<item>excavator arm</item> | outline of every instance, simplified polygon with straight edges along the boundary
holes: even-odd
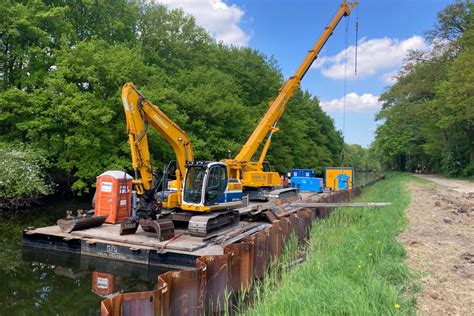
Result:
[[[147,99],[143,95],[132,83],[126,83],[122,89],[122,101],[126,117],[128,137],[131,150],[132,162],[132,166],[135,172],[135,178],[134,183],[138,194],[142,194],[146,191],[152,189],[152,184],[153,176],[147,137],[148,127],[150,124],[172,147],[176,156],[177,166],[176,173],[178,196],[179,200],[182,180],[184,176],[186,168],[186,161],[193,161],[193,153],[191,144],[189,138],[182,129],[165,115],[158,107],[154,105]]]
[[[143,230],[155,233],[160,240],[170,239],[174,234],[174,220],[183,223],[188,222],[188,231],[194,236],[204,236],[227,225],[233,225],[239,221],[239,213],[231,209],[242,205],[242,184],[236,181],[229,181],[227,165],[221,162],[208,162],[194,161],[193,152],[189,138],[181,128],[171,120],[156,106],[146,99],[140,91],[131,83],[126,83],[122,89],[122,101],[126,116],[127,128],[132,159],[132,164],[135,174],[133,182],[137,195],[137,203],[133,206],[136,216],[130,217],[122,221],[119,234],[134,234],[140,224]],[[172,146],[176,156],[177,167],[175,171],[176,180],[170,182],[168,188],[158,191],[153,185],[153,176],[147,137],[149,124]],[[191,216],[190,212],[200,212],[204,215]],[[212,211],[220,211],[206,215]],[[181,211],[191,211],[185,214]]]
[[[233,169],[244,169],[250,166],[250,170],[262,170],[262,165],[271,142],[272,135],[278,131],[277,125],[279,120],[283,114],[289,100],[300,86],[301,81],[327,41],[342,18],[349,15],[358,2],[351,2],[343,1],[337,12],[312,48],[308,53],[293,76],[288,79],[282,86],[276,99],[269,103],[269,108],[241,150],[233,160],[227,160],[226,163]],[[267,135],[268,137],[259,159],[257,163],[249,163],[256,152]]]

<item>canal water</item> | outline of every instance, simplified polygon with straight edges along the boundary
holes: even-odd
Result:
[[[90,209],[90,201],[71,201],[69,202],[52,202],[45,206],[35,208],[0,217],[0,315],[95,315],[100,314],[100,301],[105,297],[119,292],[144,291],[154,289],[158,275],[167,271],[162,269],[140,265],[119,263],[98,258],[83,257],[75,255],[60,255],[49,252],[34,250],[23,250],[21,244],[21,236],[22,230],[29,226],[38,227],[55,224],[56,220],[65,216],[65,210]]]
[[[49,252],[28,250],[22,249],[21,242],[22,230],[29,226],[39,227],[55,224],[56,220],[65,216],[67,210],[90,209],[90,199],[85,201],[55,201],[47,203],[43,206],[0,217],[0,289],[0,315],[96,315],[100,313],[100,302],[103,298],[120,292],[143,291],[155,289],[157,276],[167,271],[163,269],[82,256],[58,254]],[[373,173],[356,173],[355,178],[355,186],[361,185],[373,179]]]
[[[364,171],[356,171],[354,177],[354,187],[357,187],[365,185],[370,182],[375,180],[376,179],[380,176],[380,174],[376,172]]]

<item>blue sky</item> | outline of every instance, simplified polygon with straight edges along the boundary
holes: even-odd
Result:
[[[342,130],[344,83],[344,61],[347,56],[347,87],[345,136],[346,142],[369,146],[373,139],[376,126],[374,116],[381,105],[377,98],[392,81],[391,78],[399,68],[408,49],[429,49],[429,45],[424,38],[425,33],[436,21],[436,13],[454,1],[440,0],[401,0],[391,1],[361,0],[358,8],[359,24],[358,75],[354,77],[354,56],[356,9],[350,17],[348,29],[349,48],[345,54],[346,18],[342,20],[325,46],[318,60],[302,81],[302,88],[309,91],[320,99],[323,108],[334,120],[338,129]],[[207,29],[218,40],[230,44],[255,48],[266,55],[274,57],[286,78],[292,75],[308,51],[315,42],[336,11],[342,0],[273,0],[161,0],[170,7],[179,7],[196,17],[197,22]]]

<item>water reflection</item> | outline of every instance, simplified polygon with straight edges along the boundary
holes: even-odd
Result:
[[[90,198],[79,201],[63,201],[58,198],[51,198],[43,206],[22,211],[18,211],[14,214],[0,214],[0,281],[0,315],[100,315],[100,302],[103,298],[105,291],[111,291],[111,295],[118,292],[139,291],[151,290],[155,288],[157,276],[165,271],[163,269],[71,254],[53,252],[22,247],[21,240],[22,230],[29,226],[41,227],[55,224],[56,220],[65,215],[66,210],[84,209],[90,207]],[[103,279],[99,285],[97,277],[102,277],[107,274],[111,281],[106,290]]]
[[[6,280],[8,285],[1,290],[0,314],[27,314],[92,315],[100,314],[100,302],[103,298],[112,296],[122,292],[148,291],[155,289],[157,276],[167,271],[166,269],[130,263],[121,262],[71,254],[59,254],[25,247],[22,251],[22,264],[12,272],[0,271],[0,280]]]

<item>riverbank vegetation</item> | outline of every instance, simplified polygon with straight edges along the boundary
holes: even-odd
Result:
[[[45,154],[28,146],[20,144],[13,145],[11,144],[0,143],[0,209],[12,209],[30,206],[37,198],[52,193],[52,188],[50,182],[46,179],[45,171],[48,166],[48,161],[44,158]]]
[[[414,51],[408,57],[403,68],[397,77],[395,83],[380,97],[383,104],[382,110],[377,114],[377,118],[382,124],[377,128],[375,141],[373,147],[378,153],[379,158],[386,168],[412,172],[417,169],[423,172],[442,173],[449,176],[474,176],[474,3],[467,1],[459,1],[449,5],[438,14],[438,22],[428,34],[431,46],[430,51]]]
[[[71,190],[77,194],[87,192],[94,185],[96,176],[108,169],[130,169],[131,161],[127,141],[125,119],[120,99],[120,89],[125,82],[133,81],[141,91],[182,127],[191,138],[197,159],[220,160],[238,152],[266,109],[268,101],[275,97],[284,77],[274,60],[250,48],[229,47],[217,42],[188,15],[179,10],[168,10],[162,5],[139,1],[26,1],[0,1],[1,22],[0,55],[0,143],[4,152],[20,144],[36,150],[38,154],[30,157],[32,165],[42,165],[40,181],[54,182],[61,191]],[[306,92],[298,91],[289,104],[267,157],[277,171],[283,172],[293,167],[318,169],[321,173],[323,166],[338,165],[343,142],[331,119],[320,107],[318,99]],[[155,168],[175,158],[171,147],[152,131],[149,140]],[[14,184],[9,195],[15,198],[24,196],[25,191],[13,189],[22,185]],[[46,187],[32,190],[33,195],[49,193]],[[6,181],[25,181],[19,173]],[[10,159],[2,155],[1,159]]]
[[[370,207],[362,208],[343,208],[334,210],[330,217],[314,223],[310,236],[310,242],[306,262],[296,266],[289,272],[283,274],[281,279],[273,278],[269,281],[263,280],[263,285],[254,299],[255,305],[245,314],[252,315],[320,315],[339,314],[382,315],[398,313],[409,314],[416,314],[414,294],[418,288],[404,261],[405,250],[397,240],[397,236],[406,226],[405,210],[409,204],[410,196],[405,185],[413,178],[406,174],[387,174],[386,179],[366,188],[354,201],[375,202],[391,202],[390,206],[379,208]]]
[[[120,89],[125,82],[133,81],[141,91],[184,129],[191,138],[197,159],[219,160],[233,156],[238,152],[266,109],[268,101],[275,97],[284,78],[275,60],[247,47],[230,47],[217,42],[187,14],[145,1],[40,1],[26,0],[17,2],[0,1],[1,23],[0,52],[0,145],[2,152],[16,151],[1,156],[3,169],[19,151],[26,153],[21,160],[26,164],[23,171],[2,174],[2,186],[9,186],[0,198],[14,206],[24,199],[31,201],[42,195],[57,191],[80,195],[94,188],[96,176],[108,169],[130,170],[131,161],[125,128],[125,119],[120,99]],[[382,94],[383,107],[376,117],[381,123],[377,129],[375,142],[369,150],[356,145],[343,144],[341,133],[335,129],[333,121],[321,108],[317,98],[301,90],[291,100],[279,126],[281,130],[274,136],[267,158],[276,171],[283,173],[292,168],[314,168],[319,173],[327,166],[351,165],[359,170],[388,169],[445,173],[450,176],[471,176],[474,172],[474,120],[472,84],[474,80],[474,40],[472,2],[455,2],[439,14],[439,22],[429,34],[432,46],[430,52],[412,52],[394,84]],[[149,139],[154,167],[158,170],[174,157],[171,147],[151,130]],[[25,174],[31,167],[36,171]],[[35,184],[25,187],[24,182]],[[345,158],[340,158],[344,148]]]

